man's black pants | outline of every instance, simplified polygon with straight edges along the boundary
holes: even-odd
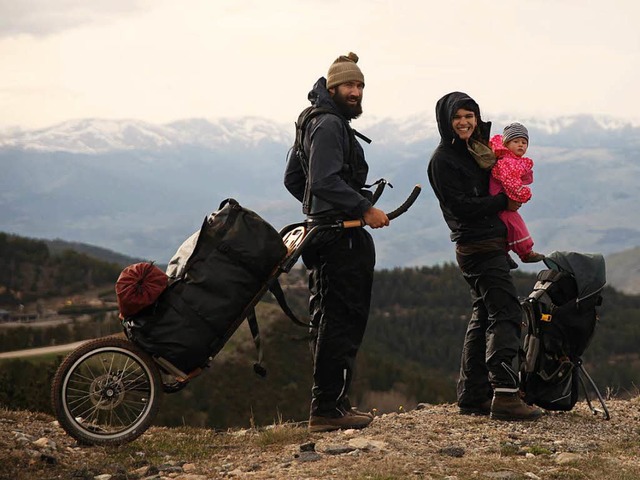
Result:
[[[348,408],[347,396],[352,378],[356,355],[363,339],[369,313],[375,258],[375,249],[371,235],[362,228],[353,228],[335,232],[321,233],[303,253],[303,261],[310,270],[309,278],[312,337],[310,344],[314,363],[311,409],[311,415],[341,417],[344,408]]]

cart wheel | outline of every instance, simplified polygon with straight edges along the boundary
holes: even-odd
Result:
[[[116,337],[105,337],[85,343],[69,354],[57,370],[52,385],[52,401],[55,414],[62,428],[80,443],[96,445],[120,445],[134,440],[148,429],[159,410],[163,388],[159,372],[152,358],[128,340]]]

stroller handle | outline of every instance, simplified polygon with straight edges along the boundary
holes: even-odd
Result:
[[[415,185],[412,191],[405,201],[399,207],[392,211],[387,214],[388,219],[392,221],[407,211],[414,203],[421,192],[421,186],[419,185]],[[341,222],[342,228],[355,228],[362,227],[366,225],[362,218],[357,220],[349,220]]]

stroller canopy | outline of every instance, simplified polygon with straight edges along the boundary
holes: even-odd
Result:
[[[561,252],[555,251],[547,255],[543,260],[547,267],[559,271],[566,272],[572,275],[575,279],[578,291],[577,303],[584,299],[596,294],[602,290],[606,283],[606,273],[604,257],[599,254],[585,254],[574,252]]]

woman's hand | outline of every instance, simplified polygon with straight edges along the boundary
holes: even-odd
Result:
[[[520,202],[515,201],[509,198],[508,197],[508,201],[507,210],[516,212],[522,205],[522,203]]]

